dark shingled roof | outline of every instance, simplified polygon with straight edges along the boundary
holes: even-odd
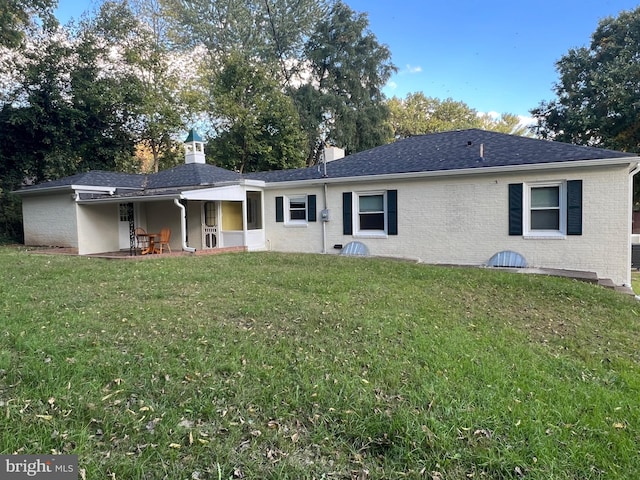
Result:
[[[326,163],[327,177],[334,178],[419,172],[428,172],[537,164],[631,157],[636,155],[610,150],[580,146],[475,129],[445,132],[411,137]],[[247,174],[247,178],[259,179],[269,183],[322,178],[323,171],[322,167],[315,166],[307,168]],[[481,158],[481,144],[484,152]]]
[[[200,164],[194,163],[180,165],[173,168],[149,175],[146,188],[153,189],[161,189],[173,187],[197,186],[212,185],[217,183],[242,180],[243,176],[241,174],[209,164]]]
[[[24,191],[32,191],[40,189],[46,189],[54,187],[61,187],[75,185],[126,188],[138,189],[143,187],[144,176],[142,175],[94,170],[70,176],[55,180],[43,182],[35,185],[23,188]]]
[[[25,187],[19,191],[32,192],[42,189],[75,185],[92,186],[118,187],[117,195],[128,196],[170,194],[179,194],[183,187],[194,187],[211,186],[215,184],[239,180],[243,178],[241,174],[208,164],[183,164],[167,170],[147,175],[119,173],[103,171],[92,171],[38,184],[33,186]]]
[[[536,139],[476,129],[470,129],[415,136],[326,163],[327,178],[339,178],[409,173],[447,171],[496,167],[532,165],[553,163],[635,157],[635,154]],[[242,174],[208,164],[181,164],[166,171],[145,175],[129,174],[99,171],[92,171],[24,188],[20,191],[28,192],[52,187],[78,185],[116,187],[136,190],[119,190],[116,194],[125,196],[176,195],[183,190],[248,179],[262,180],[268,183],[320,179],[324,178],[324,166]]]

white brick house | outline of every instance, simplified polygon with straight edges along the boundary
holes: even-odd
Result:
[[[243,245],[249,249],[333,254],[353,240],[364,243],[373,255],[415,258],[428,263],[485,265],[494,254],[503,251],[517,252],[532,267],[590,271],[619,285],[630,285],[631,246],[632,176],[637,172],[640,158],[622,152],[570,145],[473,129],[413,137],[308,168],[240,175],[204,163],[204,155],[169,171],[143,176],[93,172],[19,190],[23,200],[25,242],[29,245],[51,244],[76,247],[81,254],[126,248],[131,227],[141,225],[151,230],[167,225],[180,234],[173,239],[174,247],[189,250]],[[55,226],[46,220],[57,217]],[[193,151],[202,147],[188,143]]]

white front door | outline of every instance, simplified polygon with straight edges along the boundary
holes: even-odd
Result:
[[[218,202],[209,201],[203,204],[202,225],[202,232],[203,236],[202,241],[202,249],[211,249],[219,246],[218,241],[219,238],[217,221],[218,217]]]

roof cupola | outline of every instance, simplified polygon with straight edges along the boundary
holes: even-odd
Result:
[[[204,142],[200,135],[192,128],[189,132],[188,136],[184,142],[185,148],[185,163],[187,164],[196,163],[205,164]]]

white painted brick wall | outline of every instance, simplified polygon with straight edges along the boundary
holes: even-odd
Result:
[[[78,243],[76,213],[76,204],[70,192],[55,195],[39,196],[26,196],[22,198],[23,218],[25,245],[32,246],[53,246],[78,248]]]
[[[342,185],[329,184],[327,200],[332,219],[327,224],[327,253],[339,253],[332,246],[358,239],[366,244],[373,255],[417,258],[428,263],[483,265],[496,253],[503,250],[514,250],[524,255],[530,266],[590,271],[621,284],[628,282],[630,268],[629,245],[630,221],[627,167],[592,169],[568,169],[513,175],[483,175],[397,182]],[[562,239],[530,239],[508,235],[508,184],[512,183],[583,179],[583,236],[566,236]],[[342,193],[346,191],[358,192],[382,189],[398,189],[398,235],[385,238],[359,238],[342,235]],[[268,190],[265,194],[266,227],[268,247],[277,251],[322,252],[321,220],[304,228],[288,228],[274,220],[276,195],[317,194],[318,215],[324,204],[322,187],[306,190],[298,188],[287,191]]]
[[[264,194],[265,210],[264,224],[266,233],[266,249],[287,252],[322,253],[322,223],[320,213],[324,204],[322,188],[312,187],[307,189],[298,188],[284,191],[267,190]],[[306,226],[288,225],[284,222],[275,222],[275,215],[276,209],[275,196],[310,195],[316,194],[317,222],[308,222]],[[288,213],[285,205],[285,218]],[[334,218],[338,212],[333,211]]]

